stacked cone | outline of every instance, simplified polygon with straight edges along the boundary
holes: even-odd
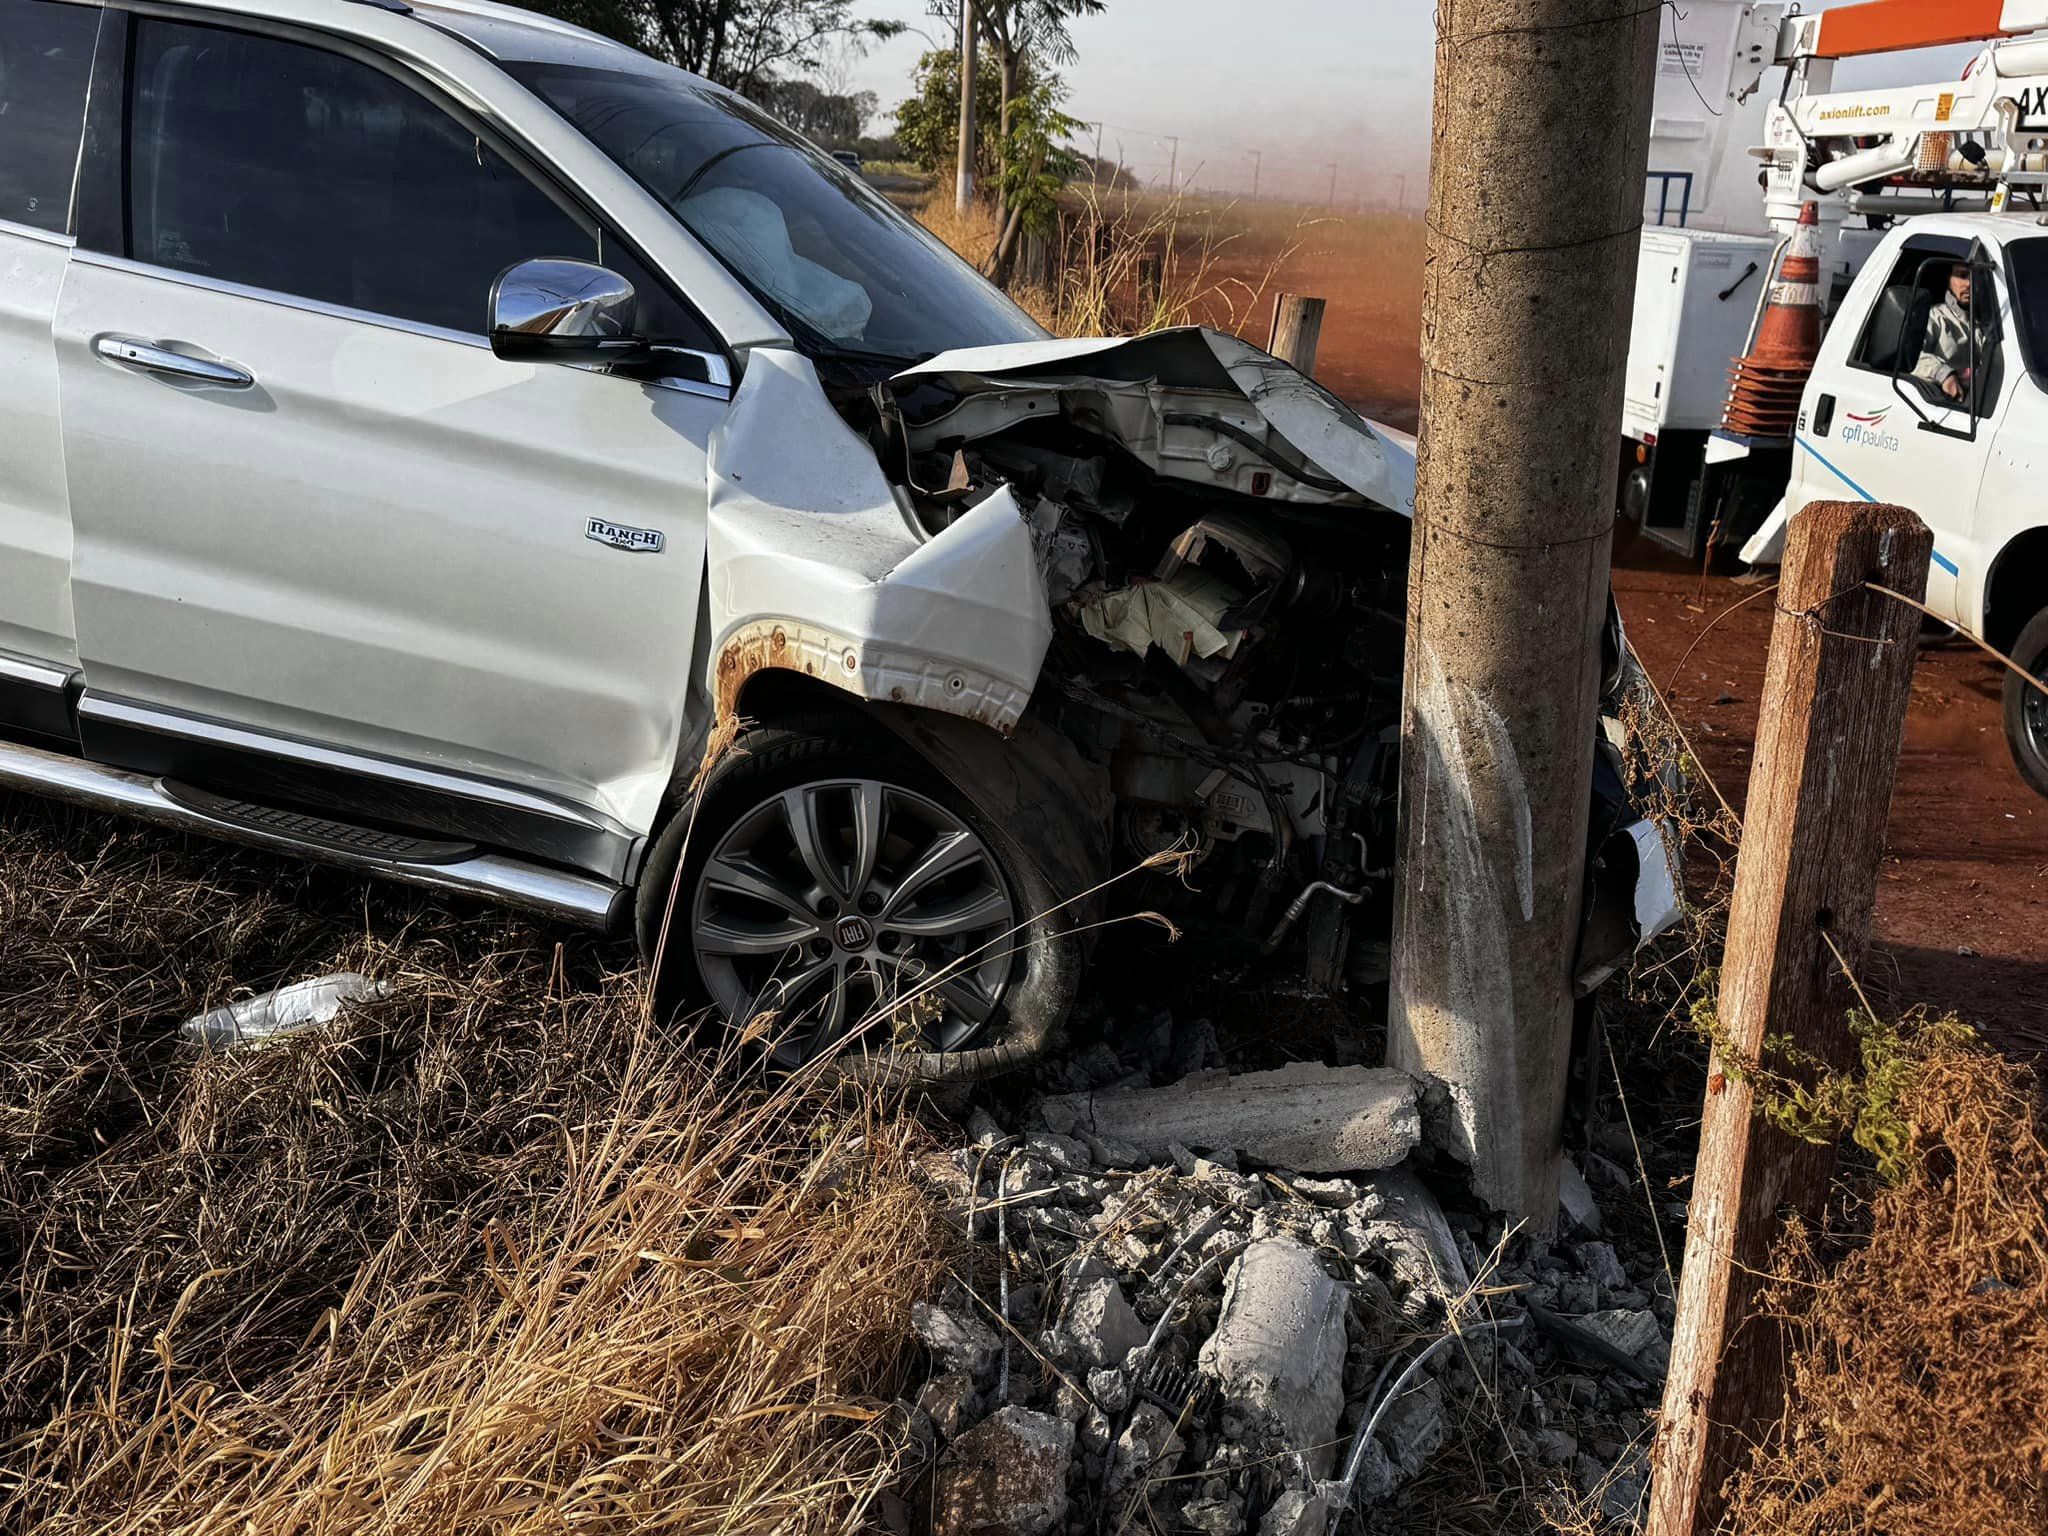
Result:
[[[1735,363],[1723,431],[1746,437],[1787,439],[1793,435],[1801,397],[1817,357],[1821,330],[1819,302],[1819,227],[1817,203],[1807,202],[1803,209],[1769,297],[1753,350]]]

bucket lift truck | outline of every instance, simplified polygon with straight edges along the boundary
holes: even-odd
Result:
[[[1787,518],[1817,498],[1895,501],[1916,511],[1936,533],[1928,602],[1943,620],[2004,650],[2036,675],[2048,676],[2048,504],[2039,478],[2048,466],[2048,0],[1870,0],[1807,16],[1782,4],[1744,6],[1747,34],[1775,30],[1768,62],[1786,70],[1752,155],[1761,167],[1764,215],[1774,237],[1760,276],[1772,281],[1805,207],[1816,207],[1824,334],[1791,418],[1771,429],[1723,397],[1718,421],[1674,455],[1668,429],[1645,428],[1634,386],[1639,372],[1692,383],[1716,368],[1723,380],[1751,352],[1771,282],[1743,288],[1754,317],[1726,352],[1730,326],[1716,273],[1697,283],[1702,254],[1727,237],[1645,230],[1619,500],[1623,513],[1689,554],[1738,543],[1751,563],[1775,562]],[[1887,89],[1835,91],[1837,60],[1960,42],[1986,43],[1960,79]],[[2048,796],[2048,698],[2013,676],[2004,697],[2007,737],[2023,777]],[[1694,304],[1721,303],[1718,328],[1675,323],[1658,312],[1674,286]],[[1691,282],[1669,282],[1674,239]],[[1922,366],[1939,335],[1949,344],[1941,366]]]

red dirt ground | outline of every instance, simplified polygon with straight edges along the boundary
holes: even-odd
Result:
[[[1906,743],[1888,829],[1889,852],[1880,878],[1873,955],[1865,979],[1895,1008],[1919,1002],[1955,1011],[2011,1052],[2048,1054],[2048,802],[2025,786],[2010,761],[2000,722],[2001,667],[1967,642],[1948,639],[1925,648],[1913,684]],[[1681,660],[1715,618],[1758,590],[1722,577],[1706,577],[1637,538],[1617,542],[1614,582],[1631,640],[1711,775],[1739,812],[1746,787],[1772,616],[1768,597],[1728,615],[1681,666]]]

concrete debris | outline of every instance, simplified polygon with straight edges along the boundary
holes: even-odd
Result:
[[[1000,1348],[1000,1342],[992,1329],[978,1319],[933,1303],[919,1302],[912,1306],[912,1328],[917,1337],[945,1369],[962,1372],[978,1383],[992,1374]]]
[[[1173,1156],[1173,1148],[1232,1149],[1267,1164],[1313,1174],[1340,1173],[1387,1168],[1399,1163],[1419,1143],[1421,1128],[1414,1081],[1399,1071],[1359,1067],[1329,1068],[1316,1063],[1299,1063],[1273,1071],[1247,1074],[1202,1073],[1165,1087],[1117,1094],[1075,1094],[1045,1101],[1040,1112],[1054,1130],[1113,1137],[1153,1157]]]
[[[1320,1491],[1287,1490],[1281,1493],[1268,1508],[1258,1528],[1259,1536],[1324,1536],[1329,1520],[1327,1499]]]
[[[1307,1245],[1278,1237],[1255,1243],[1242,1254],[1227,1286],[1215,1331],[1199,1351],[1200,1368],[1217,1382],[1225,1403],[1248,1421],[1266,1429],[1281,1450],[1299,1452],[1317,1476],[1327,1476],[1334,1460],[1337,1423],[1344,1407],[1342,1376],[1346,1344],[1346,1295]]]
[[[977,1394],[974,1382],[964,1371],[950,1371],[933,1378],[920,1390],[916,1400],[917,1406],[928,1415],[940,1436],[949,1441],[959,1436],[974,1420]]]
[[[1186,1446],[1174,1430],[1174,1418],[1152,1402],[1141,1402],[1132,1412],[1130,1420],[1111,1448],[1104,1488],[1104,1511],[1118,1512],[1142,1479],[1171,1477]]]
[[[1147,1329],[1134,1312],[1114,1277],[1093,1278],[1072,1295],[1063,1321],[1049,1345],[1055,1357],[1076,1359],[1092,1367],[1120,1366],[1128,1353],[1146,1342]]]
[[[1406,1284],[1412,1310],[1422,1310],[1430,1303],[1447,1308],[1472,1282],[1463,1254],[1437,1200],[1410,1170],[1386,1169],[1372,1180],[1370,1197],[1346,1214],[1356,1242],[1365,1249],[1383,1248],[1389,1256],[1397,1279]]]
[[[1588,1242],[1576,1246],[1575,1256],[1583,1272],[1600,1286],[1611,1292],[1623,1290],[1629,1286],[1629,1278],[1612,1245],[1604,1242]]]
[[[1566,1156],[1560,1163],[1560,1207],[1568,1226],[1598,1236],[1603,1230],[1601,1214],[1588,1183],[1572,1159]]]
[[[1051,1415],[1010,1405],[957,1439],[938,1463],[933,1480],[933,1536],[1042,1536],[1063,1522],[1069,1506],[1067,1484],[1075,1437],[1075,1426]]]
[[[1636,1356],[1662,1340],[1663,1335],[1655,1315],[1649,1310],[1616,1309],[1598,1312],[1569,1320],[1582,1329],[1626,1355]]]
[[[1311,1067],[1230,1077],[1218,1073],[1144,1091],[1065,1093],[974,1120],[971,1144],[919,1164],[977,1241],[994,1244],[997,1193],[1022,1198],[1004,1208],[1008,1319],[1035,1347],[1012,1349],[1006,1396],[996,1390],[995,1253],[963,1269],[986,1287],[978,1301],[955,1282],[912,1315],[931,1373],[900,1407],[927,1484],[906,1492],[942,1536],[1078,1536],[1098,1530],[1189,1530],[1219,1536],[1315,1536],[1376,1528],[1377,1515],[1456,1433],[1483,1441],[1470,1451],[1554,1484],[1594,1469],[1615,1508],[1641,1491],[1627,1448],[1644,1436],[1668,1351],[1669,1299],[1649,1289],[1659,1259],[1576,1224],[1554,1243],[1507,1236],[1495,1214],[1474,1208],[1459,1173],[1435,1184],[1401,1157],[1417,1136],[1415,1089],[1399,1075]],[[1159,1014],[1138,1049],[1195,1053],[1208,1034]],[[1359,1428],[1384,1405],[1349,1491],[1329,1477]],[[1096,1083],[1144,1076],[1111,1055]],[[1074,1081],[1048,1067],[1039,1085]]]

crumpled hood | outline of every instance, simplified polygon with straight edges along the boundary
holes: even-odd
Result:
[[[1177,396],[1236,397],[1311,468],[1372,503],[1413,517],[1415,486],[1415,441],[1408,435],[1366,420],[1298,370],[1239,338],[1204,326],[1161,330],[1139,337],[1050,340],[948,351],[893,377],[899,394],[926,382],[940,383],[965,401],[977,396],[1016,395],[1027,401],[1082,389],[1115,397],[1127,408],[1109,412],[1103,423],[1108,433],[1141,457],[1151,458],[1163,440],[1164,419],[1189,402]],[[1004,430],[1017,419],[983,415],[960,436],[971,437]]]

